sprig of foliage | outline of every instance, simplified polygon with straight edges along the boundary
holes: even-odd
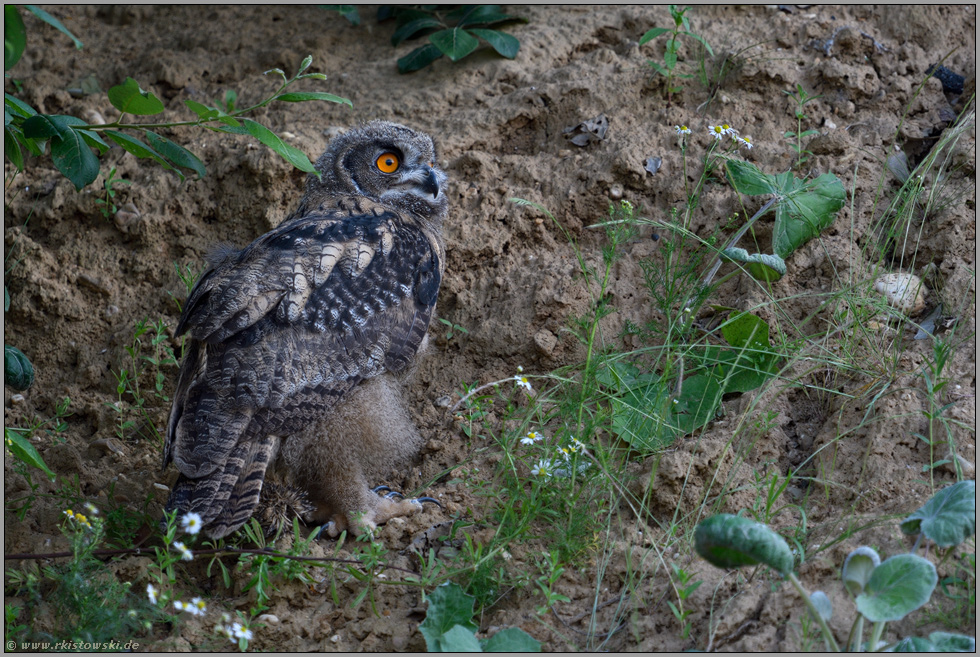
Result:
[[[653,61],[648,62],[655,72],[666,77],[667,106],[670,107],[674,93],[680,91],[681,87],[674,85],[674,78],[680,78],[685,79],[694,77],[694,74],[681,74],[675,72],[678,62],[679,37],[684,36],[694,40],[704,47],[710,57],[714,56],[713,50],[704,38],[692,32],[689,20],[685,13],[692,7],[680,9],[675,5],[669,5],[669,11],[675,24],[673,28],[655,27],[644,34],[638,42],[641,46],[658,37],[667,34],[669,38],[665,48],[663,65]]]
[[[125,123],[125,115],[150,116],[162,113],[166,108],[157,96],[145,90],[131,77],[107,91],[108,100],[121,114],[116,121],[104,124],[89,124],[74,116],[39,114],[33,107],[9,94],[5,94],[5,154],[20,172],[24,167],[23,149],[37,156],[49,151],[56,168],[69,178],[79,191],[99,176],[99,157],[109,149],[108,139],[138,158],[150,159],[184,179],[182,169],[192,171],[199,179],[206,174],[205,164],[193,153],[154,131],[158,129],[182,126],[199,126],[213,131],[251,136],[270,148],[295,167],[307,173],[315,172],[314,166],[302,151],[286,143],[270,129],[244,116],[275,101],[286,102],[324,101],[352,105],[349,100],[324,92],[288,92],[288,88],[299,80],[310,78],[323,80],[327,77],[321,73],[305,73],[312,63],[312,56],[306,56],[294,77],[289,77],[278,68],[264,72],[280,75],[282,83],[277,90],[254,105],[240,109],[235,108],[235,97],[226,96],[224,109],[210,106],[188,99],[183,102],[198,118],[188,121],[145,123]]]
[[[799,169],[812,153],[803,149],[802,144],[802,139],[820,133],[816,129],[802,130],[802,122],[807,116],[803,110],[805,105],[823,96],[820,95],[814,96],[809,95],[801,85],[797,82],[795,91],[782,91],[796,102],[797,106],[794,112],[798,124],[796,132],[788,131],[783,135],[789,142],[791,147],[798,156],[794,168]]]
[[[527,22],[524,18],[503,13],[498,5],[461,6],[446,12],[443,8],[423,7],[418,8],[393,6],[380,8],[378,16],[379,22],[393,17],[396,22],[396,29],[392,37],[392,45],[396,46],[405,41],[427,36],[429,43],[417,48],[404,57],[399,58],[397,63],[399,72],[406,73],[421,69],[445,55],[455,62],[473,53],[478,47],[481,39],[486,42],[500,55],[509,59],[515,59],[520,47],[519,40],[513,36],[488,27],[514,21]]]

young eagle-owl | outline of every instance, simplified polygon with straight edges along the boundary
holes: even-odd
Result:
[[[268,469],[277,457],[289,483],[305,491],[315,509],[310,520],[319,524],[333,521],[330,532],[369,530],[391,518],[421,510],[419,501],[382,498],[369,489],[369,478],[415,455],[421,439],[404,406],[396,375],[405,372],[424,343],[444,270],[442,223],[446,215],[445,174],[437,167],[434,145],[429,136],[392,122],[374,121],[335,138],[317,162],[297,210],[278,226],[240,251],[219,251],[188,297],[175,334],[188,334],[165,443],[164,466],[173,461],[180,472],[165,509],[200,514],[205,534],[220,539],[243,525],[252,516]]]

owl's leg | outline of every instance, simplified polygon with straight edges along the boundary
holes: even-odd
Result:
[[[342,473],[332,468],[334,476],[321,479],[319,489],[310,491],[317,509],[310,515],[315,524],[324,524],[324,530],[330,537],[335,538],[343,531],[347,530],[355,535],[372,532],[380,525],[395,517],[412,515],[422,510],[424,501],[436,502],[430,498],[406,499],[398,499],[390,493],[383,497],[370,490],[362,473],[349,470]]]

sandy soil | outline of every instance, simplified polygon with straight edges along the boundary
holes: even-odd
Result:
[[[93,73],[104,90],[131,76],[166,102],[168,119],[190,119],[183,100],[209,102],[233,87],[244,104],[274,89],[264,70],[294,71],[308,53],[328,81],[304,86],[350,98],[354,109],[327,103],[277,104],[256,116],[314,160],[336,132],[375,117],[404,122],[433,135],[450,178],[447,271],[439,301],[439,316],[468,330],[447,341],[442,324],[431,326],[435,348],[416,376],[408,397],[428,443],[412,467],[386,483],[412,491],[463,463],[492,473],[494,450],[480,450],[449,419],[443,400],[457,400],[462,383],[489,382],[524,371],[541,374],[580,361],[584,352],[565,326],[589,307],[571,244],[550,219],[507,200],[515,196],[546,206],[595,262],[606,238],[588,226],[606,217],[611,199],[626,198],[657,220],[685,201],[674,124],[689,124],[704,145],[708,125],[729,122],[756,142],[746,157],[768,172],[785,171],[795,156],[781,135],[797,126],[785,92],[797,83],[824,97],[807,106],[811,176],[834,172],[848,189],[848,202],[832,228],[789,258],[789,274],[775,285],[782,320],[806,332],[826,331],[832,316],[819,305],[844,280],[870,282],[875,266],[919,272],[931,262],[940,274],[928,280],[928,309],[942,299],[959,316],[958,337],[975,332],[975,131],[961,141],[955,180],[967,194],[914,230],[922,236],[885,264],[865,261],[862,250],[899,183],[882,171],[884,158],[902,146],[915,164],[961,107],[932,79],[912,98],[928,67],[958,47],[944,64],[972,82],[975,77],[975,7],[817,7],[784,12],[771,7],[705,7],[690,11],[692,27],[721,53],[742,53],[743,64],[724,84],[714,100],[692,79],[667,108],[661,79],[652,79],[647,60],[662,56],[664,39],[637,46],[644,31],[671,23],[666,8],[511,7],[529,22],[504,28],[522,42],[517,59],[508,62],[486,49],[454,65],[445,58],[414,74],[399,75],[394,62],[415,44],[391,48],[392,22],[378,24],[368,9],[357,27],[318,7],[93,7],[50,8],[86,45],[76,52],[62,35],[31,20],[27,53],[11,73],[24,84],[19,95],[43,113],[117,117],[103,93],[77,98],[65,91]],[[22,349],[37,367],[36,383],[18,399],[5,387],[4,425],[24,426],[33,416],[50,417],[61,398],[71,398],[67,431],[55,437],[39,432],[34,442],[60,483],[35,478],[42,494],[22,519],[6,510],[4,552],[54,552],[67,546],[57,527],[66,502],[54,494],[76,475],[82,494],[102,508],[121,505],[157,517],[176,472],[159,470],[160,448],[142,423],[116,438],[116,371],[127,366],[135,322],[163,320],[171,347],[184,289],[173,263],[199,268],[208,249],[223,241],[242,246],[282,221],[301,195],[304,177],[270,151],[241,137],[177,128],[169,136],[198,154],[209,169],[204,180],[182,182],[174,175],[114,148],[102,161],[122,179],[117,204],[133,203],[141,217],[122,228],[99,212],[100,182],[77,193],[46,158],[34,159],[5,191],[6,284],[12,297],[3,340]],[[848,394],[819,394],[795,384],[727,401],[723,417],[662,455],[633,463],[640,489],[655,462],[659,469],[647,492],[653,515],[693,510],[721,481],[731,488],[722,509],[733,512],[752,504],[754,472],[788,472],[808,460],[825,485],[807,501],[810,552],[875,517],[911,512],[929,497],[929,448],[911,435],[924,429],[921,369],[932,355],[931,341],[891,335],[882,323],[881,343],[900,342],[877,371],[833,377],[801,368],[799,381]],[[796,650],[802,605],[788,587],[726,575],[696,559],[685,567],[704,583],[690,600],[693,637],[685,640],[664,598],[663,564],[649,560],[647,587],[595,613],[591,639],[588,611],[628,590],[622,554],[610,564],[569,569],[556,588],[571,600],[556,607],[562,618],[537,615],[531,589],[512,591],[481,616],[481,631],[520,625],[547,649],[673,650],[710,647],[727,650]],[[358,584],[341,585],[339,606],[324,589],[281,583],[270,610],[279,620],[256,633],[257,650],[425,650],[417,625],[425,614],[417,590],[392,587],[379,591],[375,615],[367,603],[351,608]],[[648,232],[631,243],[610,287],[617,311],[602,323],[607,344],[623,349],[639,346],[618,335],[626,320],[639,324],[655,318],[638,262],[657,254]],[[482,500],[470,488],[444,478],[426,489],[446,506],[386,527],[381,537],[395,566],[416,564],[400,551],[433,525],[464,516],[481,523]],[[970,479],[975,461],[976,340],[962,341],[947,366],[949,417],[959,422],[953,435]],[[837,567],[853,546],[870,541],[888,555],[909,546],[891,521],[823,549],[799,570],[808,587],[839,592]],[[141,639],[151,649],[219,648],[210,617],[152,631]],[[738,208],[727,186],[708,185],[691,229],[705,237]],[[221,608],[248,610],[253,598],[206,575],[202,565],[180,575]],[[765,301],[756,286],[737,279],[720,289],[715,302],[745,310]],[[602,113],[609,119],[607,139],[579,148],[562,131]],[[734,429],[765,411],[771,416],[750,450],[725,449]],[[119,577],[145,589],[146,556],[117,562]],[[5,500],[22,497],[28,486],[5,457]],[[149,394],[149,414],[163,428],[169,405]],[[532,550],[514,546],[512,569],[528,569]],[[935,619],[923,613],[892,629],[908,633]],[[880,344],[850,342],[868,363]],[[177,367],[164,367],[163,395],[172,393]],[[937,486],[956,480],[948,466],[934,471]],[[53,624],[42,608],[31,622],[40,630]],[[652,155],[664,160],[653,176],[643,164]],[[791,527],[801,519],[787,511],[775,523]],[[684,45],[681,61],[695,61],[694,50]],[[841,617],[833,625],[842,638],[847,629]],[[787,492],[801,498],[803,483]]]

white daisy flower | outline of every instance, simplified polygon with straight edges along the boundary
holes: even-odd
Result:
[[[746,149],[751,150],[753,146],[750,135],[746,137],[738,137],[737,140],[740,144],[746,148]]]
[[[677,135],[681,136],[691,134],[691,130],[685,125],[675,125],[675,130]]]
[[[191,605],[190,605],[192,613],[203,616],[206,612],[206,603],[199,597],[192,598]]]
[[[534,392],[531,385],[526,377],[518,375],[512,378],[517,382],[517,386],[524,388],[528,392]]]
[[[727,134],[722,125],[718,125],[716,126],[709,126],[709,134],[717,140],[721,141]]]
[[[183,516],[181,520],[182,529],[185,532],[192,535],[196,535],[200,530],[202,526],[202,520],[199,514],[191,512]]]
[[[149,600],[152,605],[156,605],[158,600],[158,590],[154,587],[152,583],[148,583],[146,589]]]
[[[550,476],[551,461],[547,459],[542,459],[538,461],[535,467],[533,467],[531,471],[532,475],[537,476]]]
[[[183,542],[178,541],[174,541],[172,545],[180,554],[182,560],[189,561],[193,560],[193,553],[185,546]]]
[[[532,445],[541,439],[542,435],[537,432],[529,431],[526,436],[522,438],[520,442],[525,445]]]

